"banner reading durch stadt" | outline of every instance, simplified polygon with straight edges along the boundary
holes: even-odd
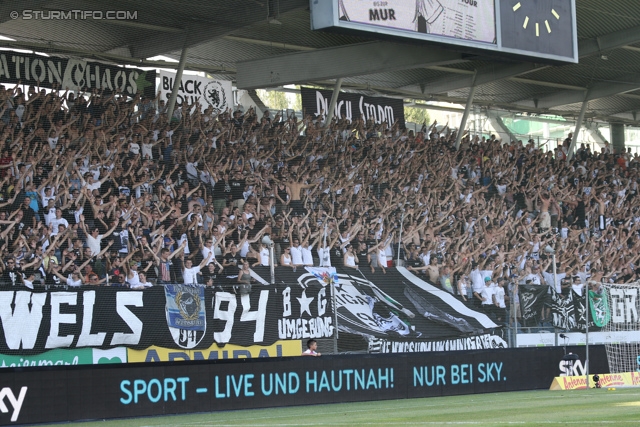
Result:
[[[136,68],[129,68],[97,62],[93,62],[75,58],[45,57],[39,55],[5,51],[0,54],[0,81],[5,83],[30,85],[51,88],[56,84],[60,90],[77,90],[91,92],[95,89],[109,93],[119,90],[124,93],[133,96],[139,92],[146,97],[155,98],[155,84],[156,74],[155,70],[144,71]]]
[[[405,124],[404,109],[403,100],[383,97],[374,97],[351,93],[340,92],[338,98],[334,115],[336,119],[344,118],[352,122],[357,119],[361,118],[366,121],[371,120],[375,123],[379,124],[385,122],[391,127],[397,119],[400,128],[404,128]],[[303,111],[306,114],[310,114],[316,117],[322,115],[326,117],[329,107],[332,95],[332,91],[301,87],[301,96]]]

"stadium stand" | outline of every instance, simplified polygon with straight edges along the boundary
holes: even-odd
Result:
[[[210,287],[234,278],[246,285],[249,266],[269,266],[268,245],[272,241],[281,269],[305,266],[343,266],[380,272],[399,263],[469,304],[486,309],[501,321],[507,305],[518,306],[518,284],[548,284],[560,293],[583,292],[588,280],[626,283],[636,280],[639,273],[638,154],[614,153],[609,145],[599,153],[582,146],[570,162],[565,161],[572,135],[554,152],[541,152],[531,143],[480,138],[466,133],[459,150],[455,150],[456,132],[433,124],[414,134],[392,124],[334,119],[327,125],[324,117],[259,117],[253,109],[216,115],[195,105],[179,105],[170,121],[158,100],[96,91],[76,95],[58,88],[48,93],[32,87],[24,94],[19,85],[0,89],[2,155],[0,161],[2,208],[0,215],[2,285],[55,288],[87,285],[141,288],[167,283],[196,282]],[[543,252],[548,245],[558,254],[558,282],[555,286],[550,259]]]

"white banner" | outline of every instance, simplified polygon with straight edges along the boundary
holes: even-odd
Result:
[[[401,341],[376,338],[370,337],[368,351],[371,353],[406,353],[425,352],[448,351],[461,351],[481,349],[487,349],[508,348],[508,343],[498,335],[484,334],[470,337],[457,338],[429,341]]]
[[[233,102],[232,85],[230,81],[220,81],[192,75],[183,75],[180,84],[176,102],[176,105],[181,105],[185,100],[190,104],[198,101],[203,111],[212,106],[215,114],[223,112],[229,108],[233,108]],[[160,81],[159,89],[161,98],[167,100],[170,98],[176,74],[172,72],[160,71],[159,75]]]

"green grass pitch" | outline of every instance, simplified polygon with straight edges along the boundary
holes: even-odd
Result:
[[[273,426],[316,426],[331,425],[355,427],[360,426],[453,426],[457,425],[482,426],[579,426],[590,425],[625,426],[640,425],[640,388],[619,388],[615,390],[601,389],[566,391],[534,391],[482,394],[446,397],[303,406],[282,408],[258,409],[184,415],[73,423],[72,426],[111,427],[207,427],[242,426],[246,427]]]

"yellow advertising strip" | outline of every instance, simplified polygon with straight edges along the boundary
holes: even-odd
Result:
[[[187,350],[178,350],[152,346],[144,350],[136,350],[128,349],[128,363],[155,362],[178,361],[207,360],[230,359],[270,357],[300,356],[302,351],[301,340],[287,340],[285,341],[278,341],[269,346],[253,346],[245,347],[229,344],[222,347],[215,345],[207,349]]]
[[[601,388],[618,387],[640,387],[640,372],[629,372],[625,373],[605,374],[598,374]],[[586,389],[586,380],[584,375],[580,376],[564,376],[554,378],[550,387],[550,390],[569,390]],[[589,384],[592,389],[595,385],[593,378],[593,374],[591,374],[589,378]]]

